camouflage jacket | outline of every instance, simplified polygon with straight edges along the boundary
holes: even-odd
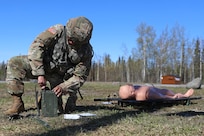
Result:
[[[48,28],[48,29],[37,36],[31,45],[29,49],[28,56],[29,61],[32,69],[32,73],[34,76],[38,76],[42,75],[51,74],[54,72],[60,74],[63,78],[64,76],[64,82],[59,85],[65,89],[66,89],[73,86],[73,85],[78,87],[79,88],[85,81],[89,73],[91,66],[91,61],[93,56],[93,52],[92,47],[89,43],[79,46],[81,48],[73,49],[67,45],[68,47],[63,46],[60,42],[64,40],[64,26],[59,24],[58,24]]]

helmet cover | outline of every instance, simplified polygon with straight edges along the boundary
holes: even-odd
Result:
[[[88,42],[90,40],[92,33],[93,27],[93,23],[92,25],[91,21],[84,17],[78,17],[76,18],[72,18],[68,21],[66,26],[67,28],[67,36],[71,39],[75,41],[77,41],[81,43]]]

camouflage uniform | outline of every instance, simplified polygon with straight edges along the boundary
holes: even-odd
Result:
[[[51,27],[37,36],[31,45],[29,49],[28,56],[19,56],[11,58],[8,63],[7,68],[7,75],[6,80],[8,84],[8,92],[11,94],[24,94],[24,87],[23,80],[24,78],[33,79],[37,78],[39,76],[44,76],[49,82],[52,90],[57,84],[64,90],[68,91],[71,98],[72,96],[75,100],[77,91],[85,82],[90,70],[91,66],[91,61],[93,56],[93,52],[92,47],[89,42],[93,28],[92,23],[88,22],[89,24],[86,23],[86,18],[82,17],[82,19],[85,19],[85,23],[81,23],[75,18],[69,20],[66,27],[62,25],[58,24]],[[72,46],[68,45],[67,39],[68,37],[75,41],[76,45]],[[77,27],[83,30],[78,30],[88,32],[83,35],[83,33],[77,33],[76,25],[82,25]]]

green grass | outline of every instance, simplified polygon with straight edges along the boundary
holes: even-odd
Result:
[[[204,103],[203,99],[195,100],[189,105],[175,105],[168,107],[155,107],[152,109],[148,110],[130,106],[122,107],[115,103],[109,105],[105,105],[100,102],[93,101],[94,98],[105,98],[110,95],[117,93],[120,83],[87,82],[81,89],[81,91],[83,98],[78,97],[77,105],[77,109],[74,113],[90,112],[96,114],[96,116],[90,117],[84,117],[77,120],[65,120],[62,115],[55,117],[39,117],[40,119],[28,115],[37,115],[37,110],[35,110],[35,85],[31,83],[25,83],[25,91],[23,98],[27,112],[22,113],[23,116],[29,116],[21,119],[10,121],[2,114],[12,103],[10,95],[6,92],[6,88],[5,84],[1,83],[0,88],[1,93],[0,98],[0,135],[5,136],[53,136],[101,136],[113,135],[114,136],[130,136],[134,135],[139,136],[152,136],[156,135],[163,136],[193,136],[191,135],[199,136],[204,135]],[[171,89],[177,92],[185,92],[187,88],[181,87],[162,87],[164,88]],[[204,89],[195,90],[195,96],[200,96],[204,97]]]

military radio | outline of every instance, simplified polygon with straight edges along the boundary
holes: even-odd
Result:
[[[54,92],[47,87],[46,88],[42,90],[41,96],[41,100],[39,104],[37,101],[38,101],[38,93],[36,90],[36,103],[37,105],[38,115],[40,115],[40,106],[41,108],[41,115],[45,117],[53,117],[58,116],[57,109],[58,111],[58,101],[57,97]]]

